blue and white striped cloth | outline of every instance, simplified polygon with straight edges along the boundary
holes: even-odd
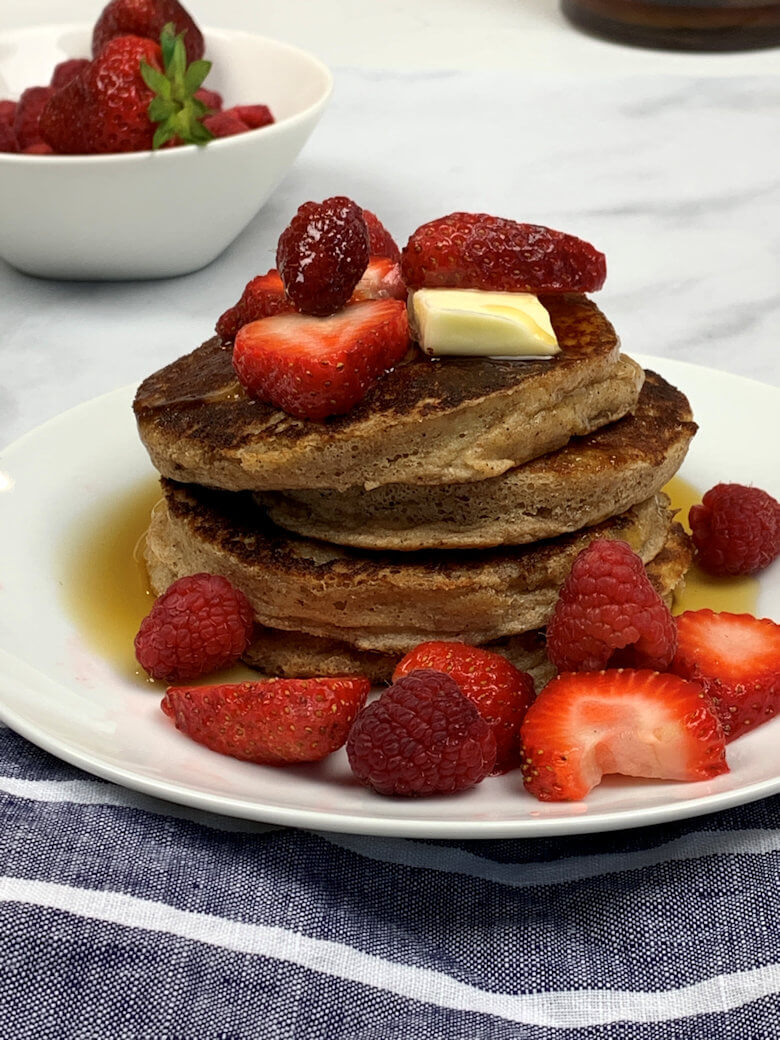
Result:
[[[444,1040],[724,1040],[776,1040],[780,1035],[780,797],[683,823],[585,837],[467,842],[381,839],[276,828],[199,813],[124,790],[65,765],[3,727],[0,731],[0,874],[0,1036],[6,1040],[69,1038],[76,1040]]]

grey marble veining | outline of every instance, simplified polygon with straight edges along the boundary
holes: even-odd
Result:
[[[609,275],[598,301],[620,332],[625,350],[676,358],[780,385],[777,344],[780,310],[780,78],[641,77],[580,80],[480,72],[397,72],[338,69],[333,104],[287,180],[242,236],[210,267],[188,277],[156,282],[86,284],[35,280],[0,264],[3,330],[0,336],[0,443],[4,444],[63,409],[122,384],[135,381],[208,337],[219,314],[237,298],[248,278],[272,265],[277,236],[301,201],[343,192],[379,214],[401,242],[421,222],[455,209],[478,210],[546,224],[586,237],[607,254]]]

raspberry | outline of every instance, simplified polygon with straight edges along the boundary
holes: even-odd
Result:
[[[676,628],[671,613],[650,583],[641,560],[625,542],[608,539],[596,539],[579,554],[563,587],[547,630],[547,648],[549,657],[559,672],[604,670],[608,664],[662,670],[668,666],[676,650]]]
[[[202,121],[204,126],[217,138],[229,137],[247,132],[250,128],[233,110],[217,112],[206,116]]]
[[[201,573],[177,579],[155,602],[151,611],[142,622],[135,640],[136,659],[152,678],[173,682],[188,681],[235,663],[251,641],[253,622],[252,607],[242,592],[234,588],[228,580],[218,575]]]
[[[602,288],[606,275],[606,258],[590,244],[574,236],[540,226],[487,215],[456,212],[423,225],[413,233],[402,253],[402,272],[408,288],[447,287],[536,293],[561,291],[590,292]]]
[[[68,59],[56,65],[53,71],[49,86],[56,90],[60,89],[85,70],[89,64],[88,59]]]
[[[52,88],[47,86],[37,86],[26,89],[21,95],[17,104],[14,119],[14,131],[19,151],[38,143],[42,140],[39,127],[41,113],[47,102],[54,92]]]
[[[400,263],[401,253],[398,245],[379,219],[373,212],[363,209],[363,216],[367,226],[369,235],[369,248],[371,257],[385,257],[390,259],[395,263]]]
[[[461,791],[475,785],[491,772],[495,764],[496,746],[494,734],[473,703],[464,696],[456,682],[445,673],[421,668],[402,677],[358,715],[347,742],[347,754],[353,772],[359,780],[381,794],[414,796]]]
[[[704,494],[701,505],[694,505],[689,512],[689,521],[700,566],[712,575],[730,576],[753,574],[769,565],[780,552],[780,503],[766,492],[758,488],[735,484],[722,484],[715,486]]]
[[[16,108],[16,102],[8,100],[0,100],[0,152],[17,152],[18,148],[13,127]]]
[[[277,265],[287,296],[297,310],[308,315],[328,316],[340,309],[349,299],[369,261],[369,234],[361,208],[345,197],[332,197],[320,203],[308,202],[302,205],[279,239],[276,256]]]

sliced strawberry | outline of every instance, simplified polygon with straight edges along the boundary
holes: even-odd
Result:
[[[216,330],[219,336],[226,342],[232,341],[239,329],[244,325],[262,318],[293,311],[293,306],[286,297],[281,279],[276,269],[271,269],[266,274],[256,276],[246,286],[238,302],[223,313],[217,321]]]
[[[319,420],[349,411],[375,384],[384,372],[400,360],[408,348],[409,337],[406,305],[401,300],[370,300],[346,306],[329,317],[317,317],[298,313],[282,314],[244,325],[236,335],[232,362],[240,381],[249,394],[299,418]]]
[[[483,719],[489,723],[495,734],[497,751],[495,772],[505,772],[520,765],[521,761],[519,737],[521,723],[534,697],[534,686],[532,676],[518,670],[505,657],[490,651],[458,642],[430,641],[418,646],[400,661],[393,674],[393,682],[417,669],[431,669],[449,674],[455,681],[464,695],[475,704]]]
[[[682,677],[698,681],[709,696],[729,741],[776,716],[780,710],[780,625],[768,619],[758,619],[748,614],[718,613],[708,609],[683,612],[677,619],[678,647],[670,668]]]
[[[587,673],[564,673],[552,680],[540,693],[526,715],[521,730],[524,781],[527,790],[543,801],[581,800],[607,774],[689,781],[710,779],[728,770],[725,759],[725,739],[717,716],[700,686],[674,675],[643,670],[618,669]]]
[[[456,212],[421,226],[412,235],[402,252],[402,270],[406,284],[411,288],[440,286],[518,292],[591,292],[601,288],[606,277],[605,256],[588,243],[572,235],[539,225],[527,224],[485,214]]]
[[[407,290],[402,278],[399,264],[386,257],[372,256],[369,261],[368,265],[352,293],[350,302],[357,302],[369,299],[385,299],[390,298],[406,300],[407,296]]]
[[[350,728],[370,689],[370,680],[360,677],[333,677],[302,679],[278,679],[196,687],[169,687],[161,702],[161,708],[183,733],[214,751],[244,760],[264,764],[318,761],[345,744]]]

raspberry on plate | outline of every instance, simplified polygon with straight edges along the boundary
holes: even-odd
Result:
[[[678,646],[670,667],[673,672],[699,683],[711,700],[728,742],[773,718],[780,712],[780,626],[770,619],[758,619],[750,615],[700,609],[684,612],[677,617]]]
[[[780,503],[765,491],[755,487],[731,483],[721,483],[706,492],[700,505],[694,505],[689,512],[689,522],[699,565],[707,572],[717,576],[732,576],[753,574],[768,566],[780,553]]]
[[[607,774],[686,781],[706,780],[728,771],[725,758],[725,742],[720,722],[699,685],[674,675],[644,670],[615,669],[598,672],[565,673],[553,679],[542,691],[529,709],[521,728],[524,782],[528,791],[543,801],[581,800]]]
[[[493,770],[496,754],[495,736],[492,729],[450,676],[438,671],[421,669],[402,677],[359,713],[347,741],[347,754],[352,771],[359,780],[381,794],[415,796],[449,793],[465,790],[479,782]]]
[[[279,238],[276,256],[277,267],[288,297],[298,311],[307,315],[328,316],[340,309],[349,299],[369,261],[369,235],[362,209],[346,197],[338,196],[327,199],[320,203],[310,202],[303,204]]]
[[[588,243],[574,236],[542,226],[481,214],[456,212],[423,225],[414,232],[402,252],[402,272],[407,285],[412,289],[443,287],[533,293],[566,291],[575,292],[591,292],[601,288],[606,278],[605,256]]]
[[[245,595],[222,576],[204,573],[179,578],[156,600],[150,612],[143,620],[135,639],[136,659],[152,678],[172,682],[188,681],[235,663],[250,643],[253,629],[253,611]]]
[[[578,555],[563,586],[546,634],[548,655],[558,671],[597,671],[616,661],[614,655],[620,650],[619,664],[664,670],[671,660],[676,646],[676,629],[672,615],[650,582],[640,558],[627,543],[618,540],[596,539]]]
[[[349,411],[407,351],[409,340],[407,309],[402,300],[380,299],[350,304],[328,317],[316,317],[293,312],[265,318],[242,326],[236,335],[233,353],[233,365],[240,382],[251,396],[271,404],[298,418],[320,420]]]
[[[174,720],[177,728],[192,739],[217,752],[254,763],[275,765],[319,761],[343,745],[353,722],[370,689],[370,681],[363,677],[329,677],[300,679],[273,679],[195,687],[169,687],[161,702],[162,711]]]
[[[534,698],[534,684],[531,676],[519,670],[501,655],[485,649],[458,642],[430,641],[419,645],[399,662],[393,674],[394,681],[418,669],[431,669],[444,672],[453,678],[464,695],[473,702],[495,734],[497,751],[495,772],[502,773],[521,765],[519,737],[520,726],[527,710]]]

